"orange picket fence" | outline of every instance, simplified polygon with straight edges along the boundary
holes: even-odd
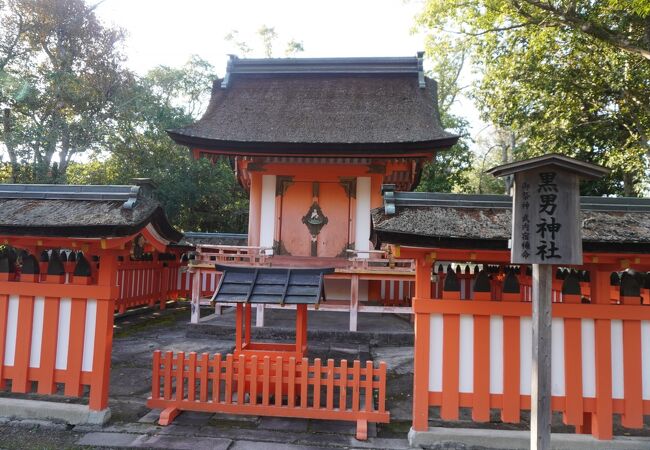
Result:
[[[458,292],[443,291],[441,299],[414,298],[413,303],[416,333],[414,381],[414,429],[419,432],[428,428],[429,406],[439,406],[442,420],[458,420],[460,408],[471,408],[473,421],[490,421],[490,409],[500,409],[503,422],[518,423],[522,410],[530,409],[532,343],[531,305],[522,293],[502,293],[503,301],[495,301],[490,292],[475,292],[472,299],[461,300]],[[643,415],[650,415],[650,310],[637,286],[633,296],[626,296],[622,286],[619,304],[612,304],[608,278],[600,284],[603,290],[602,299],[585,300],[584,294],[563,294],[552,310],[552,410],[562,413],[565,424],[576,426],[576,432],[589,433],[600,439],[612,439],[613,414],[621,414],[622,425],[631,428],[643,428]],[[601,277],[610,277],[606,272]]]
[[[180,411],[191,411],[351,421],[357,421],[357,439],[367,440],[367,422],[388,423],[390,415],[385,407],[386,379],[386,365],[382,361],[376,369],[370,361],[363,366],[357,359],[351,366],[343,359],[337,367],[332,359],[323,364],[316,358],[311,365],[307,358],[297,359],[292,357],[288,359],[252,356],[215,355],[190,353],[187,359],[182,351],[177,353],[155,351],[153,357],[152,395],[146,404],[151,408],[164,409],[160,419],[160,425],[168,425]]]

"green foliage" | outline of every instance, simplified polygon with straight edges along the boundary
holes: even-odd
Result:
[[[151,178],[157,186],[158,197],[172,223],[184,230],[235,232],[244,232],[247,225],[247,196],[237,184],[227,160],[220,160],[213,163],[205,159],[193,160],[187,148],[178,146],[168,137],[165,130],[182,126],[195,120],[194,113],[203,109],[215,75],[213,67],[196,56],[180,69],[160,66],[151,71],[142,79],[133,78],[130,84],[120,93],[119,112],[116,116],[116,132],[107,138],[108,157],[100,152],[88,163],[71,165],[67,180],[74,183],[111,184],[129,184],[132,178]]]
[[[441,192],[464,191],[463,187],[467,185],[473,158],[472,152],[469,148],[469,139],[466,133],[467,127],[467,123],[463,120],[455,116],[442,116],[443,119],[442,124],[447,129],[461,134],[461,138],[458,143],[448,150],[437,152],[433,161],[424,164],[420,182],[416,190],[427,192]]]
[[[449,43],[430,39],[427,43],[426,52],[430,59],[432,69],[428,75],[438,82],[438,106],[442,127],[461,136],[458,143],[448,150],[437,153],[433,161],[424,165],[420,182],[416,190],[430,192],[449,192],[462,190],[468,181],[468,176],[473,160],[473,156],[469,147],[470,141],[468,130],[468,121],[450,111],[456,102],[461,91],[459,84],[459,76],[464,63],[464,57],[462,53],[452,52],[440,46]]]
[[[545,3],[529,0],[518,3],[507,0],[471,0],[462,4],[451,0],[428,0],[419,24],[436,32],[447,31],[437,35],[453,56],[447,58],[471,57],[475,71],[483,76],[475,85],[472,92],[484,119],[493,123],[499,128],[513,130],[519,138],[515,159],[553,152],[565,154],[610,167],[613,172],[607,179],[583,185],[583,192],[594,195],[613,194],[635,195],[642,190],[646,177],[650,122],[650,64],[644,52],[650,48],[650,23],[647,19],[647,3],[606,0],[591,2],[564,1]]]
[[[125,75],[120,66],[123,58],[118,48],[123,36],[121,30],[103,27],[83,0],[62,0],[54,2],[45,0],[15,0],[0,4],[0,107],[3,111],[2,141],[8,153],[12,169],[12,179],[16,181],[57,182],[64,181],[67,167],[73,156],[102,146],[104,136],[110,132],[112,103]],[[21,165],[30,165],[28,170],[20,169]]]

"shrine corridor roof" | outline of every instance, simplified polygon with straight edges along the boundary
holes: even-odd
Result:
[[[504,195],[476,195],[410,192],[394,192],[394,200],[388,200],[395,209],[395,214],[387,214],[384,207],[372,210],[372,222],[373,232],[380,242],[425,247],[507,250],[511,232],[511,218],[512,198]],[[650,250],[650,199],[640,198],[619,198],[581,197],[580,221],[582,228],[583,248],[587,251],[646,253]]]
[[[183,237],[169,222],[160,204],[155,197],[152,186],[148,180],[135,180],[140,184],[132,185],[52,185],[0,184],[0,234],[22,236],[42,236],[98,238],[128,236],[151,224],[161,237],[172,242],[177,242]]]

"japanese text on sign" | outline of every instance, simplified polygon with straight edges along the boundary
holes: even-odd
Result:
[[[542,261],[550,259],[558,259],[562,256],[557,252],[560,250],[556,243],[556,235],[560,230],[562,226],[557,220],[555,213],[557,209],[557,194],[558,190],[555,180],[557,174],[554,172],[541,172],[539,175],[540,181],[538,185],[537,194],[539,197],[539,216],[535,231],[539,238],[536,253]]]
[[[512,239],[511,246],[511,262],[522,264],[578,264],[582,262],[582,254],[579,217],[580,211],[578,178],[574,174],[549,166],[515,173],[515,193],[513,201]]]

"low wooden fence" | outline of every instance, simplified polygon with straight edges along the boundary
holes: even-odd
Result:
[[[317,358],[311,365],[307,358],[297,360],[292,357],[288,359],[252,356],[215,355],[190,353],[186,359],[184,352],[174,353],[155,351],[153,357],[152,395],[146,404],[151,408],[164,409],[160,419],[160,425],[168,425],[180,411],[198,411],[256,415],[352,421],[357,421],[357,439],[367,440],[367,422],[388,423],[390,414],[385,408],[386,378],[386,365],[382,361],[376,369],[371,361],[362,366],[357,359],[351,366],[343,359],[337,367],[331,358],[325,365]]]
[[[462,301],[458,291],[443,291],[440,299],[415,298],[413,302],[416,325],[414,392],[414,430],[426,430],[429,405],[439,406],[442,420],[457,420],[460,407],[472,408],[473,421],[489,421],[491,409],[500,409],[503,422],[520,422],[520,411],[530,409],[530,391],[532,348],[531,305],[522,293],[503,293],[502,301],[496,301],[490,292],[475,292],[472,299]],[[606,291],[604,301],[587,304],[580,280],[570,282],[575,293],[569,294],[567,283],[560,288],[565,291],[552,310],[552,409],[562,413],[566,424],[574,425],[579,433],[592,433],[601,440],[612,438],[612,414],[621,414],[622,425],[631,428],[643,428],[643,415],[650,415],[650,307],[644,304],[645,298],[638,283],[628,283],[629,276],[620,288],[619,304],[610,304],[609,283],[601,284]]]
[[[166,301],[170,299],[185,298],[189,297],[191,286],[191,275],[184,271],[188,261],[179,261],[175,255],[169,254],[156,254],[155,259],[134,261],[130,260],[122,261],[118,264],[116,279],[116,284],[119,288],[119,296],[116,300],[115,309],[117,313],[123,313],[130,308],[145,306],[153,307],[158,302],[160,309],[165,309]]]
[[[414,281],[390,280],[382,280],[375,283],[379,283],[379,299],[382,306],[410,306],[412,297],[414,296],[415,290]]]

